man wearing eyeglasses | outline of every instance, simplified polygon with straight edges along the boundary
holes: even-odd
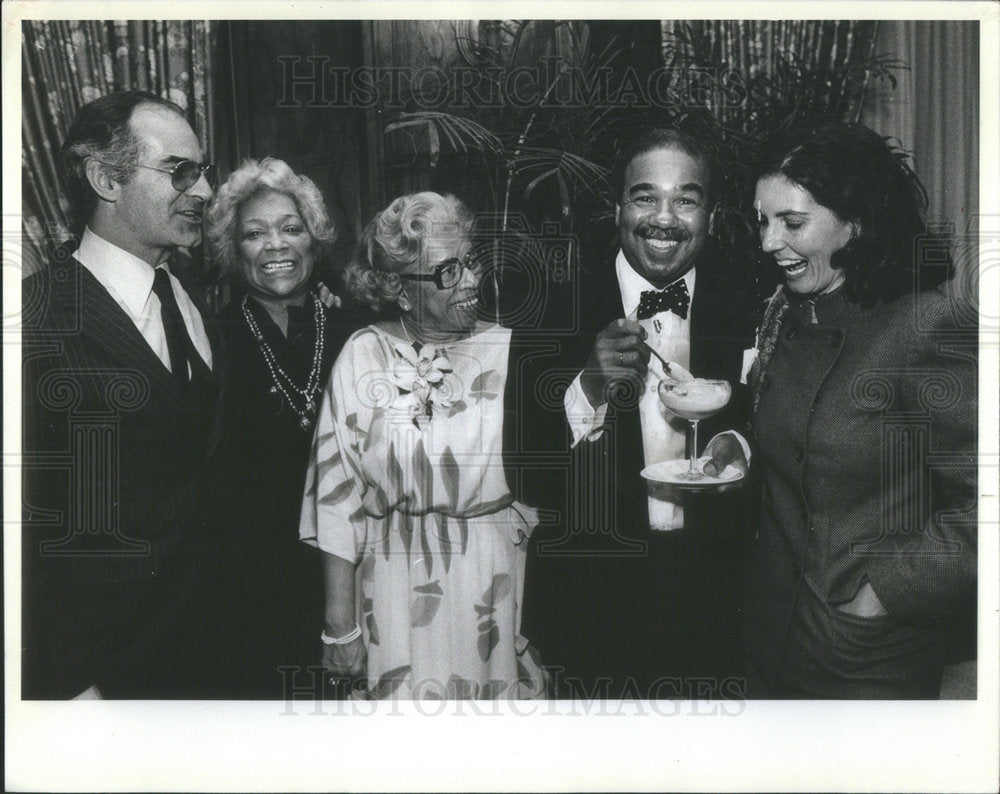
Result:
[[[61,173],[81,234],[78,248],[24,282],[24,396],[23,695],[27,698],[115,697],[120,698],[198,697],[210,694],[217,600],[207,587],[219,578],[219,545],[203,488],[210,422],[216,395],[216,344],[199,299],[169,262],[173,252],[201,244],[203,210],[213,194],[214,166],[203,165],[201,144],[177,105],[145,92],[124,90],[85,104],[74,120],[60,154]]]

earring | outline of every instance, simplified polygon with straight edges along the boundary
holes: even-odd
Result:
[[[397,302],[399,306],[402,311],[407,312],[411,310],[411,304],[407,297],[403,293],[398,297]]]

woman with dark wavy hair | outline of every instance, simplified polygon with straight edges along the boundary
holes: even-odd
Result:
[[[780,268],[785,281],[767,304],[749,377],[753,395],[753,430],[765,488],[759,526],[749,553],[742,613],[742,633],[752,695],[765,697],[926,698],[938,696],[949,627],[974,600],[976,580],[976,336],[958,326],[954,304],[942,285],[927,288],[927,265],[948,261],[941,243],[928,235],[924,219],[925,191],[902,155],[866,126],[826,122],[770,140],[757,166],[755,200],[762,251]]]

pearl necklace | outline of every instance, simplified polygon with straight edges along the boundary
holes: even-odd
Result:
[[[325,309],[320,299],[312,294],[314,309],[315,342],[311,369],[305,387],[300,389],[280,366],[273,352],[265,340],[248,307],[248,297],[244,296],[241,306],[243,315],[258,346],[271,375],[274,385],[270,388],[271,393],[280,392],[292,409],[299,417],[299,426],[304,431],[310,431],[316,412],[316,399],[320,386],[320,375],[323,357],[325,318]],[[303,408],[298,408],[289,391],[294,393],[304,401]]]

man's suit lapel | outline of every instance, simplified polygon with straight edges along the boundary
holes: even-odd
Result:
[[[728,380],[734,383],[738,382],[741,352],[748,344],[746,338],[747,307],[735,288],[718,269],[706,264],[702,256],[702,263],[698,265],[694,297],[691,308],[691,371],[695,376]]]
[[[613,256],[605,267],[601,268],[592,288],[584,292],[584,300],[593,301],[593,315],[597,321],[593,328],[595,335],[615,319],[624,317],[620,287],[617,278],[615,260]]]
[[[712,320],[719,317],[721,308],[718,304],[720,299],[715,276],[708,267],[702,267],[696,271],[694,295],[690,309],[690,370],[696,377],[720,377],[717,364],[713,355],[715,347],[712,343]]]
[[[689,315],[691,352],[690,369],[696,376],[732,379],[724,346],[719,344],[731,338],[730,319],[735,307],[726,305],[727,300],[721,277],[710,267],[700,263],[697,267],[695,287]],[[615,319],[624,317],[620,290],[613,258],[594,280],[592,292],[583,293],[595,300],[591,308],[594,321],[592,328],[594,335]]]
[[[108,353],[113,360],[141,371],[149,380],[151,389],[155,389],[158,394],[168,394],[179,400],[183,397],[176,382],[167,368],[149,346],[132,321],[107,291],[90,272],[75,260],[71,260],[67,267],[66,278],[52,278],[52,303],[63,312],[78,315],[78,332],[95,345]]]
[[[732,371],[732,322],[735,306],[726,304],[729,300],[723,279],[701,258],[697,267],[694,294],[689,312],[691,350],[690,369],[695,376],[721,378],[732,381],[740,374]],[[628,408],[620,407],[613,409],[616,425],[619,471],[635,472],[636,476],[618,478],[619,488],[625,488],[629,493],[624,498],[637,513],[637,520],[648,522],[646,515],[645,483],[637,474],[644,465],[644,452],[639,411],[637,405]],[[613,320],[624,316],[620,293],[613,259],[603,270],[601,278],[595,280],[595,296],[603,322],[598,324],[601,329]],[[711,427],[710,419],[706,424]]]
[[[690,309],[691,372],[700,377],[726,377],[719,372],[725,370],[724,359],[717,355],[717,343],[727,327],[726,318],[733,308],[725,306],[724,292],[720,278],[712,269],[704,264],[698,264],[694,293]],[[594,279],[592,290],[584,292],[588,299],[594,299],[591,309],[595,321],[592,328],[594,335],[615,319],[624,317],[621,295],[615,268],[615,261],[613,257]]]
[[[629,509],[635,509],[645,517],[645,482],[637,476],[632,477],[631,473],[637,473],[644,467],[644,451],[637,395],[632,395],[631,399],[618,400],[610,405],[607,416],[609,422],[614,422],[614,429],[616,454],[615,463],[617,472],[629,472],[630,476],[618,478],[618,502],[630,505]],[[621,292],[616,273],[615,257],[613,255],[594,277],[592,288],[583,294],[592,302],[593,319],[591,345],[598,333],[613,321],[624,317]],[[622,526],[631,526],[632,521],[625,521]],[[642,518],[641,522],[648,523],[648,518]]]
[[[188,277],[186,269],[172,266],[171,271],[181,283],[188,297],[200,313],[212,353],[213,365],[210,371],[205,367],[201,368],[203,372],[208,373],[214,380],[218,381],[218,376],[222,371],[224,367],[223,357],[225,353],[220,330],[218,323],[204,299],[198,285],[192,279]]]
[[[223,341],[218,321],[210,311],[197,285],[188,275],[188,269],[172,264],[171,270],[181,283],[189,298],[198,310],[201,316],[205,332],[209,342],[213,360],[211,370],[206,366],[197,351],[190,350],[189,355],[192,361],[192,377],[200,381],[212,406],[207,432],[206,457],[211,457],[221,440],[224,418],[221,413],[224,402],[221,398],[221,393],[227,380],[228,355]]]
[[[745,431],[746,412],[748,396],[746,389],[739,384],[743,350],[753,344],[752,326],[754,309],[751,298],[740,290],[733,276],[709,265],[701,264],[698,269],[694,297],[691,309],[691,372],[698,377],[728,380],[733,387],[733,395],[728,406],[718,414],[703,421],[699,431],[702,440],[706,440],[719,431],[732,428]]]

